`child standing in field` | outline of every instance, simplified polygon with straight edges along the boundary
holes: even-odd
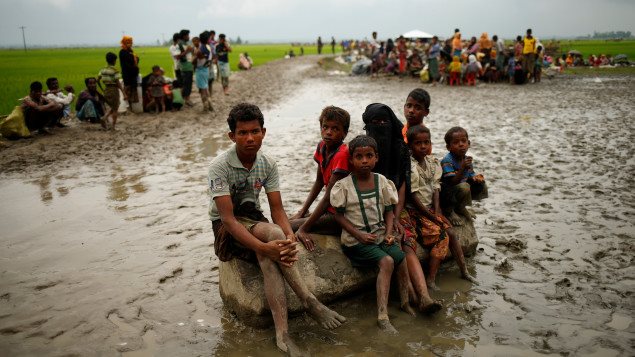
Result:
[[[108,130],[109,125],[112,130],[115,130],[115,126],[117,121],[119,105],[119,90],[124,94],[124,100],[127,100],[127,95],[120,81],[121,77],[120,73],[115,67],[117,59],[117,55],[109,51],[106,55],[107,66],[99,71],[98,78],[99,87],[103,90],[106,103],[109,107],[107,112],[101,120],[101,124],[103,128]],[[104,83],[105,88],[101,88],[101,83]]]
[[[471,205],[473,199],[478,200],[487,197],[487,188],[483,175],[474,173],[472,161],[472,157],[466,155],[467,151],[471,145],[467,131],[461,127],[452,127],[445,135],[446,148],[450,151],[441,161],[442,171],[442,178],[441,203],[444,216],[449,217],[453,213],[463,216],[469,220],[475,217],[466,209],[466,205]]]
[[[534,82],[536,83],[540,82],[541,78],[543,63],[544,55],[543,48],[542,46],[538,46],[536,50],[536,61],[534,69]]]
[[[200,94],[203,107],[203,111],[214,111],[209,96],[209,69],[212,58],[212,54],[208,47],[209,37],[209,32],[205,31],[201,33],[199,38],[195,37],[193,40],[193,44],[195,49],[194,55],[195,59],[195,73],[196,85]]]
[[[350,115],[346,110],[333,106],[328,106],[323,109],[319,119],[322,140],[318,144],[314,155],[314,159],[318,165],[315,181],[308,196],[300,210],[291,217],[292,228],[297,229],[296,234],[298,238],[309,251],[314,251],[315,245],[309,233],[315,227],[321,232],[336,225],[334,219],[335,210],[330,204],[330,193],[334,184],[349,174],[349,153],[347,145],[343,142],[347,134],[350,123]],[[325,189],[325,193],[315,209],[308,218],[304,218],[322,189]]]
[[[336,212],[335,219],[342,228],[341,242],[343,251],[355,267],[378,267],[379,271],[376,284],[377,294],[378,326],[390,334],[397,332],[390,322],[387,308],[391,276],[396,267],[402,306],[409,306],[407,293],[408,275],[407,267],[404,263],[404,255],[393,235],[394,214],[393,209],[398,200],[398,195],[394,184],[383,175],[371,172],[378,160],[377,144],[373,138],[361,134],[349,143],[349,147],[351,175],[335,183],[330,194],[330,201]]]
[[[230,69],[228,55],[232,50],[226,38],[225,34],[219,34],[219,42],[216,47],[216,52],[218,61],[218,65],[223,89],[225,95],[229,95],[229,83]]]
[[[458,56],[454,56],[452,61],[449,66],[449,76],[450,74],[449,84],[452,85],[457,84],[455,85],[460,85],[461,79],[462,68],[461,64],[460,59]]]
[[[165,82],[161,68],[157,65],[152,67],[152,73],[148,79],[148,85],[150,94],[155,105],[155,113],[158,114],[160,108],[162,113],[166,112],[165,111],[165,104],[164,91],[163,87]]]
[[[406,254],[411,280],[415,287],[419,285],[426,284],[428,288],[437,290],[435,282],[438,269],[441,262],[446,256],[449,247],[464,279],[475,282],[475,280],[467,270],[462,249],[457,238],[448,230],[451,226],[450,222],[443,216],[440,206],[439,195],[442,170],[439,161],[431,154],[432,148],[431,137],[429,129],[421,125],[410,127],[407,134],[409,146],[411,153],[411,186],[406,207],[407,214],[399,217],[406,233],[402,245]],[[430,250],[428,277],[424,283],[424,275],[415,253],[417,239],[421,242],[422,246]]]

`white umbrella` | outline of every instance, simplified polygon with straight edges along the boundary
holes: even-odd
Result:
[[[420,30],[412,30],[402,34],[403,37],[408,38],[431,38],[434,36],[430,34]]]

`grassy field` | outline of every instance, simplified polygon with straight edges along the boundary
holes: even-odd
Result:
[[[0,114],[7,114],[19,103],[18,99],[28,95],[30,83],[37,80],[43,83],[50,77],[58,77],[61,86],[72,84],[78,93],[85,88],[84,78],[97,75],[99,69],[105,66],[105,54],[110,51],[118,53],[119,48],[71,48],[69,49],[44,49],[30,50],[26,53],[22,50],[0,50]],[[235,45],[230,56],[230,62],[232,70],[237,71],[239,53],[248,52],[257,66],[273,60],[282,58],[287,51],[293,49],[295,53],[299,54],[300,48],[282,44],[271,45]],[[173,64],[167,48],[161,47],[134,47],[140,59],[139,65],[142,75],[149,74],[153,65],[158,65],[164,68],[167,76],[173,76]],[[307,46],[303,49],[305,54],[317,54],[317,48],[313,46]]]
[[[592,54],[598,56],[602,54],[614,56],[618,54],[627,54],[631,61],[635,61],[635,40],[610,41],[604,40],[586,40],[566,41],[560,41],[560,49],[563,54],[571,50],[575,50],[580,51],[586,60]]]

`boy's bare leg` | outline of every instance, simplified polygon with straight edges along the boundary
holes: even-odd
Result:
[[[436,279],[436,275],[438,271],[441,261],[441,259],[436,257],[430,256],[429,259],[429,269],[428,276],[426,280],[427,287],[431,290],[438,291],[439,289],[436,285],[435,281]]]
[[[293,349],[297,349],[297,347],[290,338],[288,332],[288,324],[287,303],[286,299],[284,281],[276,263],[264,256],[257,254],[258,262],[262,271],[264,283],[265,295],[273,317],[276,334],[276,344],[283,352],[289,352]]]
[[[389,255],[380,260],[379,265],[379,272],[376,284],[378,316],[378,325],[380,329],[392,334],[398,334],[397,330],[393,327],[389,320],[387,306],[390,287],[390,280],[394,267],[394,261]]]
[[[100,123],[103,129],[107,129],[107,121],[109,116],[112,115],[112,109],[108,109],[108,110],[100,120]]]
[[[288,314],[284,280],[279,267],[275,262],[264,256],[257,254],[258,261],[263,275],[265,295],[273,317],[276,334],[276,343],[278,348],[292,356],[299,356],[305,354],[295,343],[291,338],[288,332]],[[265,237],[269,239],[274,238],[270,227],[264,227]],[[255,231],[257,227],[265,224],[257,224],[252,231]],[[260,236],[255,236],[266,242]]]
[[[456,201],[457,202],[454,208],[454,212],[459,215],[463,216],[469,220],[475,219],[475,216],[467,210],[466,206],[472,202],[471,196],[471,192],[469,183],[465,182],[459,184],[454,187],[454,193]],[[452,224],[457,225],[462,222],[452,222]],[[446,215],[446,217],[450,217]]]
[[[111,117],[112,118],[111,129],[111,130],[115,130],[115,128],[117,121],[118,116],[118,112],[117,110],[113,110]]]
[[[443,305],[438,301],[433,300],[430,296],[427,287],[425,277],[421,264],[412,248],[405,247],[406,258],[410,279],[418,296],[418,307],[421,312],[428,313],[432,313],[438,311]]]
[[[330,214],[323,214],[313,225],[310,230],[311,233],[330,235],[341,235],[341,228],[335,220],[334,215]],[[301,225],[305,223],[308,219],[308,215],[306,217],[290,220],[291,227],[294,232],[298,231]],[[298,238],[302,238],[299,235]]]
[[[287,267],[279,265],[280,270],[289,285],[298,297],[311,316],[326,329],[331,329],[339,327],[342,323],[346,321],[346,318],[333,311],[321,303],[317,299],[309,290],[296,267]],[[282,240],[286,239],[284,233],[277,225],[266,223],[258,223],[252,230],[253,235],[263,241]]]
[[[461,272],[461,277],[475,284],[478,284],[477,280],[468,272],[463,252],[459,240],[455,235],[455,234],[448,231],[445,232],[448,234],[449,242],[449,247],[452,254]]]
[[[294,232],[296,232],[302,224],[308,220],[308,216],[303,218],[291,219],[289,220],[291,227]]]
[[[405,259],[397,267],[397,280],[400,298],[401,302],[400,306],[402,310],[412,316],[416,316],[415,312],[410,305],[409,300],[408,288],[410,284],[410,281],[407,262]]]

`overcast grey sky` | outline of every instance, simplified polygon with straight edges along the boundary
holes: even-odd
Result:
[[[26,26],[27,44],[40,46],[87,45],[117,45],[123,31],[134,37],[137,44],[154,43],[163,37],[168,38],[183,27],[197,34],[207,28],[226,33],[231,39],[238,36],[251,42],[314,41],[319,34],[324,38],[365,38],[374,30],[378,31],[381,40],[409,30],[418,29],[444,37],[450,35],[455,27],[459,27],[464,35],[471,36],[486,32],[508,38],[521,34],[528,28],[533,28],[536,36],[543,39],[554,37],[572,37],[589,34],[595,31],[633,31],[635,12],[635,0],[534,0],[526,1],[504,0],[454,0],[450,2],[422,0],[327,0],[315,1],[293,0],[156,0],[152,1],[122,0],[0,0],[0,46],[22,46],[22,36],[19,26]]]

